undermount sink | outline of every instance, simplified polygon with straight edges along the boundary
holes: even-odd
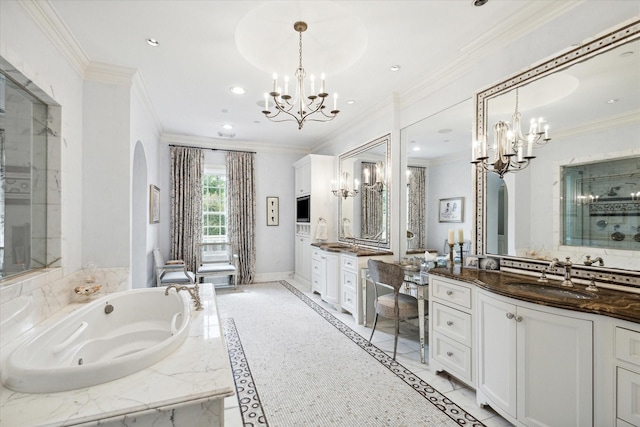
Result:
[[[570,288],[562,288],[540,284],[526,283],[512,283],[508,285],[512,289],[514,288],[529,291],[536,294],[562,298],[585,299],[591,299],[596,298],[596,294],[581,291]]]

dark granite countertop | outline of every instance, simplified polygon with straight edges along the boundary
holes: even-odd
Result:
[[[560,281],[550,279],[548,283],[538,283],[536,277],[504,272],[486,271],[456,267],[452,270],[448,268],[436,268],[429,270],[430,274],[449,278],[469,283],[494,293],[524,301],[549,306],[571,310],[597,314],[634,322],[640,323],[640,294],[608,289],[600,287],[598,292],[590,292],[585,290],[587,285],[575,284],[573,288],[561,286]],[[517,284],[531,284],[522,286]]]
[[[393,255],[393,252],[385,249],[379,250],[372,248],[359,246],[357,247],[345,243],[337,242],[329,242],[321,243],[318,242],[310,244],[325,251],[332,252],[341,253],[345,253],[351,255],[358,256],[356,257],[365,256]]]

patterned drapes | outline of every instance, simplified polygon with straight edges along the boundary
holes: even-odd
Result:
[[[189,271],[195,271],[198,246],[202,238],[202,187],[204,155],[202,149],[187,147],[175,147],[170,147],[171,161],[171,198],[170,202],[171,210],[171,259],[183,259]]]
[[[238,283],[243,284],[252,283],[254,274],[256,257],[254,237],[255,233],[255,182],[254,153],[240,152],[227,152],[226,157],[228,212],[228,233],[230,240],[239,256]]]
[[[383,210],[383,193],[367,188],[363,184],[361,194],[361,237],[369,239],[378,239],[383,230],[384,221]],[[370,182],[375,183],[377,177],[375,163],[366,162],[362,162],[361,167],[361,182],[366,183],[364,170],[369,170]]]
[[[407,183],[408,187],[408,210],[407,217],[408,219],[407,230],[413,233],[413,238],[409,244],[411,249],[420,248],[425,248],[425,222],[426,200],[426,169],[423,167],[414,167],[410,166],[406,169],[410,172]]]

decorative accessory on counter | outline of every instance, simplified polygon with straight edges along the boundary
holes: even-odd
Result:
[[[626,237],[624,233],[618,231],[618,230],[620,226],[619,225],[615,225],[614,228],[615,232],[611,234],[611,239],[615,241],[623,241],[625,238]]]
[[[310,95],[305,96],[305,81],[306,73],[302,64],[302,33],[306,31],[308,27],[307,23],[298,20],[293,26],[295,31],[299,33],[299,64],[295,72],[295,92],[293,98],[289,93],[289,76],[284,76],[284,93],[278,85],[278,77],[276,73],[273,74],[273,87],[271,92],[264,94],[264,108],[262,112],[266,118],[276,122],[289,121],[296,121],[300,130],[306,120],[324,122],[333,120],[340,111],[337,108],[337,92],[333,97],[333,108],[327,115],[325,101],[329,94],[325,92],[325,75],[321,73],[320,91],[316,93],[314,87],[315,77],[310,75]],[[272,114],[270,110],[269,96],[271,97],[276,111]],[[278,119],[280,113],[285,115]]]
[[[593,292],[598,292],[599,290],[597,287],[595,280],[596,276],[592,274],[590,276],[589,274],[590,281],[589,285],[585,290]]]
[[[88,296],[94,294],[100,290],[101,289],[101,285],[87,285],[83,286],[78,286],[74,288],[74,292],[79,295]]]
[[[320,217],[317,225],[315,238],[319,241],[324,241],[328,240],[327,225],[326,221],[324,218]]]
[[[598,228],[603,229],[608,225],[608,222],[606,220],[602,219],[598,221],[597,220],[596,224]]]

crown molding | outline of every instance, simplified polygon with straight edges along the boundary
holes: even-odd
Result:
[[[84,74],[84,79],[101,83],[131,87],[134,83],[134,76],[138,73],[136,69],[109,64],[91,61],[86,66]]]
[[[153,122],[157,134],[160,135],[162,134],[164,130],[161,121],[160,121],[150,96],[143,78],[141,72],[138,71],[134,74],[133,79],[133,93],[142,103],[144,107],[148,113],[150,117]]]
[[[67,26],[60,17],[48,0],[43,1],[19,0],[19,3],[36,24],[51,41],[60,52],[72,68],[80,77],[84,77],[85,67],[89,64],[90,60]]]
[[[563,139],[571,137],[576,137],[587,134],[597,133],[620,127],[629,125],[640,124],[640,110],[636,109],[603,119],[589,122],[579,123],[567,129],[561,129],[553,132],[553,139]]]
[[[220,138],[194,136],[169,133],[161,133],[160,142],[167,144],[210,149],[236,151],[246,151],[283,154],[299,154],[304,155],[309,154],[309,150],[305,148],[286,147],[278,146],[267,146],[263,144],[249,141],[237,140],[232,140]]]

